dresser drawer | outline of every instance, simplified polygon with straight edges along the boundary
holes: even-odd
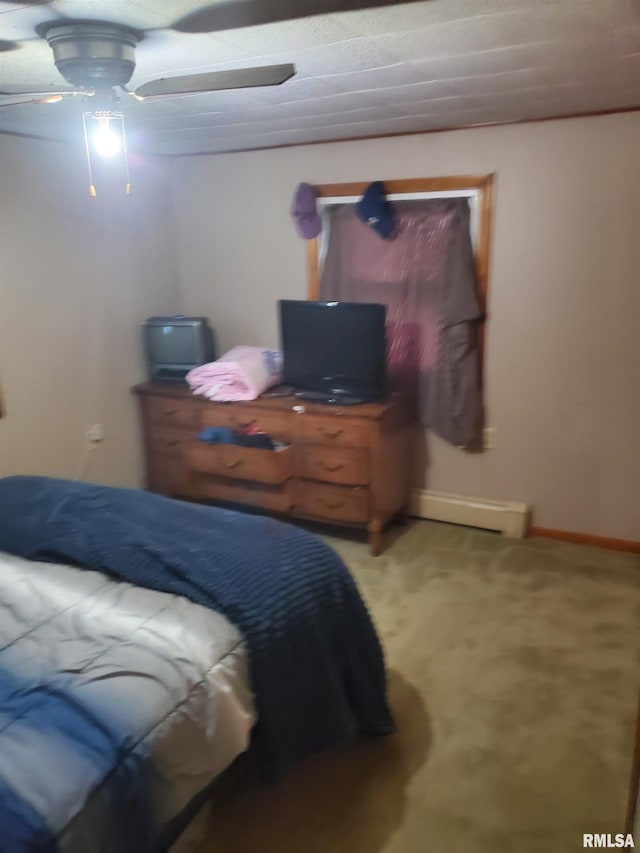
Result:
[[[194,431],[185,429],[169,428],[155,426],[151,428],[149,437],[152,453],[157,454],[171,456],[180,456],[183,450],[193,442],[194,438]]]
[[[304,478],[329,482],[354,485],[364,485],[368,483],[369,477],[368,450],[361,448],[325,447],[308,444],[297,446],[296,475]]]
[[[187,495],[189,491],[189,475],[180,456],[153,455],[149,456],[146,483],[146,488],[150,491],[168,496],[175,495]]]
[[[193,472],[189,485],[189,494],[195,499],[202,501],[210,500],[247,505],[284,513],[289,513],[293,502],[291,492],[290,481],[277,485],[268,485],[245,481],[238,481],[216,476]]]
[[[347,419],[339,417],[328,417],[312,415],[298,415],[295,420],[296,440],[300,442],[345,447],[367,447],[369,434],[367,424],[354,419]]]
[[[145,402],[146,415],[151,423],[166,427],[177,426],[189,427],[197,424],[197,403],[191,400],[183,400],[167,397],[148,398]]]
[[[294,514],[319,519],[327,519],[348,522],[364,522],[368,519],[369,499],[369,493],[365,488],[323,484],[301,480],[295,480],[293,486]]]
[[[256,422],[260,429],[274,439],[287,442],[292,441],[292,423],[291,416],[284,412],[276,412],[263,410],[257,407],[240,407],[233,405],[228,407],[223,404],[219,404],[211,407],[205,405],[202,410],[201,419],[202,426],[226,426],[239,431]]]
[[[228,444],[210,444],[195,441],[191,443],[186,452],[187,466],[196,471],[236,479],[253,481],[269,484],[279,484],[290,478],[292,470],[292,448],[288,447],[277,451],[244,447]]]

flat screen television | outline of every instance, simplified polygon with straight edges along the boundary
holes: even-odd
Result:
[[[293,300],[279,300],[280,339],[283,356],[283,384],[292,386],[300,397],[330,404],[348,405],[377,400],[386,394],[386,346],[385,331],[386,309],[384,305],[368,303],[328,302]]]
[[[150,317],[142,323],[142,338],[148,377],[150,381],[170,382],[183,382],[187,373],[197,366],[216,359],[214,334],[206,318],[178,315]]]

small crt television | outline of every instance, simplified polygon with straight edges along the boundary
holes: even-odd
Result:
[[[159,382],[183,382],[187,373],[194,367],[215,360],[216,350],[213,330],[209,326],[207,318],[177,315],[151,317],[142,322],[142,337],[148,380]]]

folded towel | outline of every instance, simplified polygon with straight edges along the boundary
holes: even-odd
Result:
[[[255,399],[267,389],[281,382],[282,353],[275,350],[246,346],[237,346],[228,351],[217,360],[197,367],[187,373],[186,380],[194,394],[200,394],[214,401],[238,401]]]

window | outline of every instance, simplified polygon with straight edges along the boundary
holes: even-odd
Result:
[[[387,199],[395,206],[396,230],[393,240],[385,240],[362,224],[354,209],[369,184],[364,183],[316,186],[323,228],[319,237],[308,242],[308,298],[313,299],[384,303],[387,307],[387,364],[389,388],[414,398],[422,424],[456,447],[479,448],[483,422],[482,375],[490,237],[492,176],[383,181]]]
[[[474,248],[478,294],[483,311],[484,318],[479,327],[480,350],[483,354],[486,329],[486,311],[488,288],[488,275],[491,235],[493,174],[477,176],[457,176],[391,180],[383,181],[387,196],[391,201],[421,198],[436,198],[462,196],[469,198],[471,214],[471,235]],[[315,185],[320,213],[332,204],[354,203],[361,197],[369,182]],[[326,248],[326,235],[324,231],[318,238],[307,241],[307,299],[315,300],[319,299],[323,252]]]

